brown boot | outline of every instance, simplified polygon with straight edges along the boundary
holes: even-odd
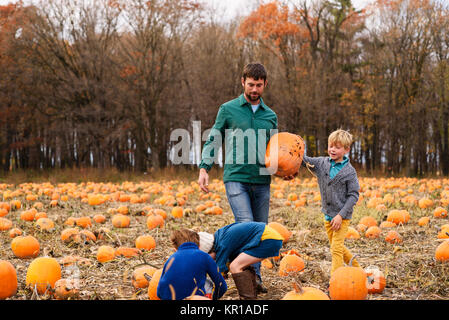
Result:
[[[253,268],[248,268],[238,273],[233,273],[231,274],[239,294],[241,300],[257,300],[257,292],[256,275]]]

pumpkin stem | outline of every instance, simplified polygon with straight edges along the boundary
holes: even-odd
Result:
[[[292,283],[292,285],[296,293],[298,293],[302,294],[304,292],[300,284],[295,280],[293,280]]]
[[[148,281],[151,281],[152,277],[146,273],[143,274],[144,278]]]

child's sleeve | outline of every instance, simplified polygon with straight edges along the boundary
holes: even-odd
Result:
[[[315,172],[319,169],[320,159],[319,157],[309,157],[304,154],[302,164],[301,162],[301,166],[306,168],[308,167],[311,171]]]
[[[347,199],[345,204],[341,210],[340,213],[343,219],[347,219],[351,216],[353,209],[353,208],[356,204],[359,198],[359,193],[360,187],[356,173],[354,173],[353,177],[346,182],[347,194]]]
[[[215,286],[213,294],[213,299],[216,300],[222,297],[227,290],[227,285],[222,275],[219,271],[217,266],[214,260],[209,256],[208,261],[208,270],[207,272],[211,279],[214,283]]]

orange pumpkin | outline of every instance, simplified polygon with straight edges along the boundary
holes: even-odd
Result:
[[[379,227],[382,228],[389,228],[396,227],[396,224],[392,222],[388,221],[383,221],[380,225]]]
[[[447,210],[441,207],[437,207],[433,212],[435,218],[446,218],[448,216],[447,211]]]
[[[12,228],[9,233],[10,238],[14,238],[18,236],[22,235],[22,231],[20,229],[16,228]]]
[[[12,200],[10,203],[11,208],[12,210],[16,210],[21,208],[21,201],[19,200]]]
[[[54,230],[55,225],[53,221],[53,220],[43,217],[41,218],[40,218],[36,221],[36,225],[43,231],[50,231]]]
[[[80,242],[81,240],[80,234],[78,229],[76,228],[65,228],[61,233],[61,240],[66,243],[72,242]]]
[[[60,279],[55,282],[54,290],[54,294],[57,300],[65,300],[71,298],[76,298],[79,293],[79,289],[78,280],[76,279]]]
[[[420,226],[424,226],[428,225],[430,221],[430,217],[421,217],[418,221],[418,225]]]
[[[91,242],[89,241],[95,242],[97,240],[95,234],[92,232],[88,230],[81,230],[80,232],[80,236],[83,241],[86,242]]]
[[[360,232],[361,233],[365,232],[366,231],[368,227],[365,225],[360,223],[356,226],[356,230]]]
[[[183,209],[184,208],[177,206],[173,208],[171,212],[172,216],[176,218],[182,218],[183,216]]]
[[[129,208],[126,206],[121,206],[117,208],[117,213],[121,214],[126,215],[129,213]]]
[[[303,158],[305,146],[303,140],[300,136],[286,132],[282,132],[273,135],[269,141],[266,149],[265,160],[265,164],[267,168],[272,167],[271,170],[276,170],[275,175],[282,177],[293,175],[299,171]]]
[[[330,298],[322,291],[316,288],[312,287],[301,287],[295,283],[293,283],[294,289],[295,290],[291,291],[284,295],[284,297],[280,300],[330,300]]]
[[[0,208],[0,217],[2,217],[6,216],[9,212],[9,211],[3,208]]]
[[[392,210],[388,213],[387,220],[388,221],[395,223],[396,225],[400,224],[404,224],[408,222],[410,218],[410,217],[409,213],[405,210],[398,210],[394,209],[396,210]]]
[[[427,198],[421,198],[418,202],[418,206],[422,209],[426,209],[430,207],[434,204],[432,200]]]
[[[18,286],[16,269],[14,267],[9,261],[4,260],[0,260],[0,301],[13,296],[17,293],[17,286]]]
[[[76,220],[78,220],[74,217],[69,217],[64,223],[64,225],[70,226],[74,226],[76,224]]]
[[[128,228],[130,224],[130,220],[129,216],[121,214],[117,214],[112,217],[112,225],[117,228]]]
[[[368,294],[367,283],[367,276],[365,272],[361,267],[352,267],[352,258],[348,266],[343,266],[336,269],[332,274],[330,280],[329,290],[329,294],[332,300],[364,300]]]
[[[37,212],[35,215],[34,220],[37,220],[41,218],[47,218],[47,216],[46,212]]]
[[[378,238],[381,232],[381,230],[380,228],[376,226],[371,226],[373,227],[369,227],[365,233],[365,237],[372,239],[377,238]]]
[[[296,201],[298,199],[297,194],[293,193],[289,193],[291,194],[288,194],[287,199],[289,201]]]
[[[24,221],[33,221],[35,219],[35,215],[37,212],[37,210],[33,208],[29,210],[22,211],[20,215],[20,219]]]
[[[0,231],[4,231],[8,230],[13,226],[12,221],[6,218],[0,217]]]
[[[59,264],[56,259],[49,257],[40,257],[35,259],[34,259],[28,267],[26,277],[26,286],[32,288],[36,287],[38,294],[43,294],[46,290],[49,285],[53,290],[57,280],[61,279],[61,268]]]
[[[139,249],[135,248],[126,247],[120,246],[122,247],[117,248],[115,252],[115,256],[122,256],[128,258],[137,256],[141,254],[141,252]]]
[[[369,216],[364,216],[359,222],[359,223],[367,226],[368,228],[372,226],[377,226],[377,222],[373,217]]]
[[[11,205],[9,203],[5,202],[0,202],[0,217],[4,216],[4,215],[8,214],[11,209]]]
[[[151,235],[141,235],[143,236],[139,236],[136,240],[136,248],[141,249],[147,250],[151,250],[155,248],[156,244],[155,240],[154,239]]]
[[[302,258],[296,255],[286,255],[281,259],[279,267],[279,275],[282,276],[286,276],[291,275],[295,273],[300,272],[304,270],[305,266],[304,262]]]
[[[151,230],[157,227],[161,228],[161,230],[164,226],[164,221],[163,217],[157,214],[152,214],[154,215],[149,215],[146,222],[148,229]]]
[[[207,207],[203,204],[201,204],[195,207],[195,212],[198,213],[202,212],[202,211],[206,210]]]
[[[148,296],[150,300],[160,300],[160,299],[157,295],[157,288],[160,278],[162,274],[162,269],[157,269],[153,274],[150,281],[149,280],[148,291]]]
[[[397,231],[393,230],[390,230],[387,234],[385,238],[385,241],[393,244],[397,243],[401,243],[402,242],[402,238]]]
[[[165,210],[161,209],[154,209],[153,212],[156,215],[160,215],[163,219],[164,221],[167,217],[167,214]]]
[[[292,234],[292,232],[288,230],[285,226],[280,223],[276,222],[271,222],[267,225],[277,231],[284,239],[283,241],[284,243],[288,242]]]
[[[19,236],[14,238],[11,243],[11,248],[15,256],[19,258],[32,258],[36,257],[39,253],[40,247],[38,240],[32,236],[28,235],[30,236]]]
[[[77,219],[76,220],[76,225],[81,227],[83,228],[87,228],[92,226],[91,218],[87,216],[83,216],[85,217],[80,217]]]
[[[104,215],[100,214],[96,214],[93,218],[94,222],[101,224],[105,223],[106,219],[106,217]]]
[[[360,238],[360,234],[359,233],[356,229],[352,227],[348,227],[348,229],[347,233],[345,237],[347,239],[358,239]]]
[[[435,258],[436,260],[441,262],[445,262],[449,261],[449,240],[444,240],[437,248],[435,252]]]
[[[145,276],[145,274],[146,274],[151,277],[155,272],[157,269],[151,266],[144,266],[137,268],[133,271],[132,278],[132,284],[136,289],[148,287],[149,283],[149,282]]]
[[[109,246],[103,245],[104,246],[100,246],[97,251],[97,260],[102,263],[110,261],[114,259],[115,257],[115,249]]]

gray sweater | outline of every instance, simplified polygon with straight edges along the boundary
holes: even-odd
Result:
[[[309,167],[311,170],[317,177],[321,195],[322,207],[322,212],[330,217],[334,217],[339,213],[343,219],[351,219],[354,206],[358,202],[360,188],[356,171],[349,161],[337,174],[333,179],[330,179],[329,175],[331,163],[329,157],[308,157],[304,155],[304,158],[302,164],[304,167],[306,162],[312,165],[313,167]]]

